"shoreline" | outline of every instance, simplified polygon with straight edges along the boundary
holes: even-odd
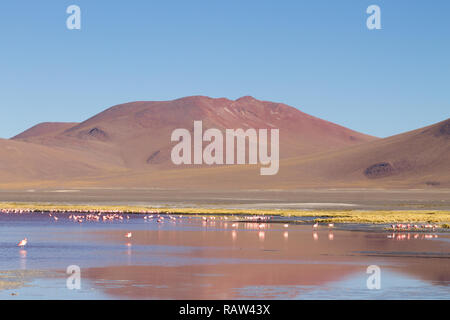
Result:
[[[288,221],[294,220],[292,218],[306,217],[313,218],[309,222],[327,223],[360,224],[374,224],[379,225],[393,223],[441,223],[440,227],[446,229],[450,228],[450,210],[385,210],[331,209],[312,209],[308,210],[292,209],[243,209],[197,208],[184,208],[172,207],[156,208],[148,206],[126,206],[104,205],[81,205],[42,203],[36,203],[0,202],[0,212],[5,213],[25,214],[34,212],[55,213],[66,213],[70,212],[89,213],[147,214],[169,214],[200,216],[237,216],[237,218],[245,216],[271,216],[284,218]]]

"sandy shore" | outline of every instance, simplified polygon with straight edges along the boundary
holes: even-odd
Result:
[[[27,285],[27,283],[31,281],[35,278],[45,276],[46,272],[35,270],[11,270],[7,271],[0,271],[0,290],[12,290],[21,288]]]
[[[258,219],[270,222],[311,223],[315,222],[324,224],[328,223],[361,224],[371,224],[408,223],[434,223],[433,230],[437,228],[445,230],[450,229],[450,210],[444,210],[334,210],[330,209],[326,210],[268,209],[230,209],[208,208],[157,208],[141,206],[109,206],[27,203],[0,203],[0,213],[24,215],[38,212],[52,214],[76,213],[83,214],[107,214],[120,215],[131,214],[152,215],[156,214],[161,215],[217,216],[219,220],[240,221],[245,221]],[[425,228],[425,224],[415,228]],[[368,226],[361,225],[359,228]]]

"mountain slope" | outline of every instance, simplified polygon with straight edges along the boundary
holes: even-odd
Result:
[[[27,185],[31,185],[43,187],[45,183],[58,184],[67,181],[72,181],[81,177],[86,178],[103,174],[110,174],[114,172],[121,172],[122,168],[105,158],[98,158],[88,153],[80,151],[56,147],[52,147],[19,141],[0,139],[0,184],[10,184],[19,187]]]
[[[78,124],[78,123],[71,122],[67,123],[63,122],[44,122],[36,125],[17,135],[10,139],[15,140],[25,140],[29,138],[33,140],[44,137],[50,135],[54,135],[62,132]]]
[[[350,188],[421,188],[450,187],[450,118],[442,122],[420,129],[367,143],[332,151],[316,153],[308,155],[281,160],[279,173],[274,176],[259,176],[259,166],[226,166],[206,168],[194,168],[165,170],[159,171],[137,171],[111,176],[102,181],[92,182],[100,186],[112,185],[117,186],[139,186],[146,187],[155,186],[172,188],[186,186],[190,188],[211,189],[268,189],[323,188],[337,187]]]

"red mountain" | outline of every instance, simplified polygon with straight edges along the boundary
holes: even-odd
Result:
[[[194,120],[202,120],[204,129],[213,128],[221,129],[276,128],[280,129],[280,158],[286,158],[306,155],[318,152],[332,150],[377,139],[376,138],[359,133],[330,122],[316,118],[284,104],[257,100],[249,96],[234,100],[222,98],[216,99],[200,96],[193,96],[170,101],[134,102],[114,106],[79,124],[62,124],[50,126],[42,124],[15,137],[14,139],[46,145],[52,147],[56,146],[84,151],[100,155],[105,154],[116,163],[131,169],[151,169],[171,166],[170,151],[174,144],[170,140],[172,130],[179,128],[192,129]]]

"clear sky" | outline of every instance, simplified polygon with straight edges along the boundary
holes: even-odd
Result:
[[[383,137],[425,126],[450,117],[450,1],[446,0],[369,0],[309,0],[222,0],[138,1],[66,0],[0,1],[0,137],[8,138],[35,124],[45,121],[82,121],[115,104],[139,100],[166,100],[191,95],[203,95],[235,99],[248,94],[260,99],[282,102],[296,107],[305,112],[365,133]],[[66,25],[66,9],[71,3],[81,7],[81,30],[67,30]],[[367,6],[377,4],[381,9],[381,30],[367,30]]]

